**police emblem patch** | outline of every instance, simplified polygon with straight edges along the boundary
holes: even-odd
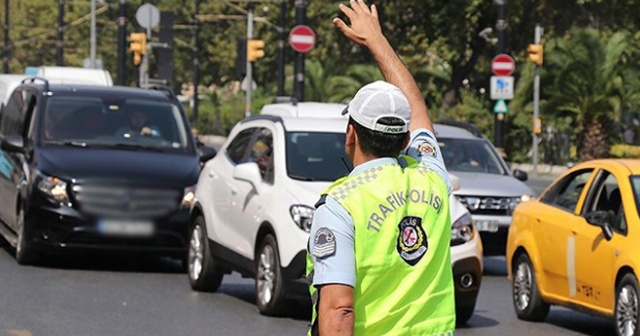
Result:
[[[314,237],[314,242],[313,246],[312,255],[318,258],[322,258],[330,256],[334,254],[336,250],[336,246],[335,235],[330,229],[325,227],[318,229]]]
[[[422,156],[429,156],[436,157],[436,150],[434,146],[427,142],[426,142],[418,146],[417,150],[419,155]]]
[[[403,260],[412,266],[413,266],[419,262],[428,250],[428,243],[426,234],[421,225],[422,219],[418,217],[407,216],[398,224],[399,234],[397,241],[397,251]]]

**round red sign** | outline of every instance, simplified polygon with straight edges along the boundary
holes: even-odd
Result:
[[[289,42],[291,46],[296,52],[305,53],[309,52],[315,46],[316,40],[316,36],[313,30],[309,27],[305,25],[298,25],[293,28],[290,33],[289,38]]]
[[[506,54],[499,54],[493,58],[491,66],[492,66],[492,72],[497,76],[509,76],[514,72],[515,68],[515,63],[513,59],[510,55]]]

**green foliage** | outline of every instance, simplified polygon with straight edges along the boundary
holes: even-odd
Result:
[[[614,158],[633,158],[635,159],[640,158],[640,146],[636,146],[623,144],[618,144],[611,147],[610,155]]]

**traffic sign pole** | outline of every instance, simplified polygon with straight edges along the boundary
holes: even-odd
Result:
[[[539,119],[539,105],[540,83],[540,67],[536,66],[535,70],[534,79],[534,98],[533,105],[534,109],[533,114],[533,120],[535,121]],[[534,129],[532,133],[533,143],[532,142],[533,162],[533,170],[536,177],[538,174],[538,135]],[[535,26],[534,44],[539,44],[542,36],[542,29],[539,24]]]

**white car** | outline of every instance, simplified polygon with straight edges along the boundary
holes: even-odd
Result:
[[[258,116],[249,117],[235,126],[216,157],[204,165],[196,189],[196,198],[191,215],[188,277],[192,288],[199,291],[216,291],[225,273],[236,271],[244,276],[256,278],[256,301],[260,312],[266,315],[282,314],[285,300],[292,298],[309,299],[308,284],[305,278],[307,241],[316,203],[322,191],[338,178],[347,175],[351,169],[344,155],[344,147],[347,119],[339,114],[346,106],[339,104],[309,103],[288,104],[268,104]],[[471,217],[466,208],[452,196],[451,207],[453,225],[451,246],[459,324],[466,322],[473,314],[482,276],[482,246]],[[459,180],[453,177],[454,185],[459,188]]]

